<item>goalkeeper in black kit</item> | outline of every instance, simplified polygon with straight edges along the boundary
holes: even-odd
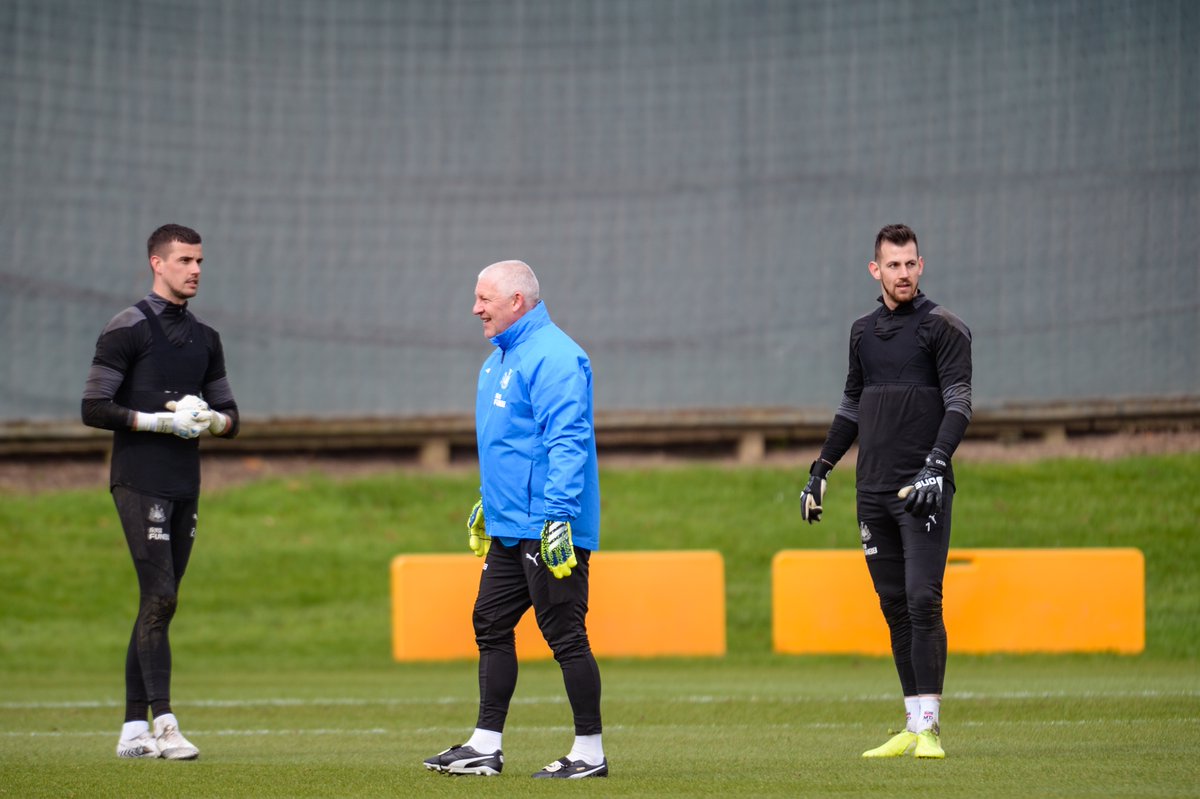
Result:
[[[82,400],[82,417],[84,424],[114,431],[110,487],[138,579],[139,607],[127,650],[125,669],[126,702],[125,718],[115,751],[120,758],[196,759],[200,751],[180,731],[170,703],[171,659],[168,630],[176,609],[179,586],[187,566],[196,533],[200,477],[198,438],[202,433],[230,438],[238,433],[238,410],[227,378],[221,339],[215,330],[191,313],[187,301],[197,294],[203,257],[200,234],[181,225],[163,225],[151,235],[146,245],[153,282],[151,294],[114,316],[98,339]]]
[[[857,438],[859,451],[856,469],[858,522],[865,558],[890,633],[892,650],[904,697],[907,721],[905,729],[862,756],[872,758],[912,755],[919,758],[945,758],[940,736],[939,713],[947,655],[947,640],[942,611],[942,586],[950,539],[952,506],[955,489],[951,459],[971,419],[971,333],[963,321],[918,291],[923,265],[916,234],[906,225],[888,225],[878,233],[869,270],[881,286],[880,307],[855,321],[851,327],[848,372],[843,397],[801,497],[801,516],[810,523],[820,521],[827,476]]]

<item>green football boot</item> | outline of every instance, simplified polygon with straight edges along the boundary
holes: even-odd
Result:
[[[907,754],[918,742],[918,737],[916,733],[905,730],[895,734],[885,743],[862,754],[862,758],[877,758],[898,757]]]
[[[916,735],[916,745],[913,753],[915,758],[930,758],[941,759],[945,758],[945,752],[940,743],[940,730],[937,724]]]

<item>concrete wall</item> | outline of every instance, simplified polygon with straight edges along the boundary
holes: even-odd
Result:
[[[999,0],[801,2],[618,0],[259,2],[6,0],[0,14],[0,421],[74,416],[97,334],[110,317],[149,290],[143,242],[153,228],[170,220],[198,228],[205,240],[204,278],[193,309],[223,332],[234,389],[246,415],[401,415],[469,410],[486,343],[470,310],[475,274],[493,260],[522,257],[538,271],[551,315],[592,353],[599,406],[607,409],[786,406],[834,409],[842,389],[849,323],[874,306],[875,285],[866,271],[875,232],[886,222],[908,221],[921,235],[925,292],[966,319],[975,336],[976,404],[1200,394],[1200,266],[1195,241],[1200,219],[1200,4],[1181,0],[1122,2]]]

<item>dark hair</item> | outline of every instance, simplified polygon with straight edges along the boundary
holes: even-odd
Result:
[[[148,257],[156,254],[167,245],[176,241],[192,245],[201,245],[201,237],[195,230],[178,224],[166,224],[155,230],[150,236],[147,242]]]
[[[919,256],[919,244],[915,232],[905,224],[891,224],[882,228],[877,235],[875,242],[875,262],[879,261],[881,244],[885,241],[897,246],[902,246],[910,242],[916,245]]]

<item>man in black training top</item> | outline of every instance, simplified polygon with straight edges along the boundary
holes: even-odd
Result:
[[[199,233],[180,225],[164,225],[151,234],[147,246],[153,281],[151,294],[114,317],[100,334],[82,398],[82,418],[86,425],[114,431],[110,487],[134,563],[140,591],[139,608],[128,647],[125,670],[126,714],[116,751],[121,758],[196,759],[200,751],[182,735],[170,706],[171,655],[167,631],[176,608],[178,589],[190,555],[196,531],[200,475],[198,437],[204,432],[231,438],[238,432],[238,410],[227,378],[220,335],[188,310],[187,301],[197,294],[203,258]],[[153,732],[147,720],[148,709],[154,716]]]
[[[905,225],[888,225],[878,233],[869,270],[881,287],[880,308],[854,322],[850,333],[849,368],[843,397],[801,497],[801,517],[810,523],[820,521],[827,475],[858,438],[857,515],[866,561],[889,629],[893,654],[904,695],[907,727],[878,747],[862,753],[867,758],[903,756],[910,751],[919,758],[944,758],[940,739],[939,712],[948,645],[942,614],[942,587],[951,530],[951,509],[955,488],[950,460],[971,418],[971,333],[962,321],[918,291],[923,265],[916,234]]]

